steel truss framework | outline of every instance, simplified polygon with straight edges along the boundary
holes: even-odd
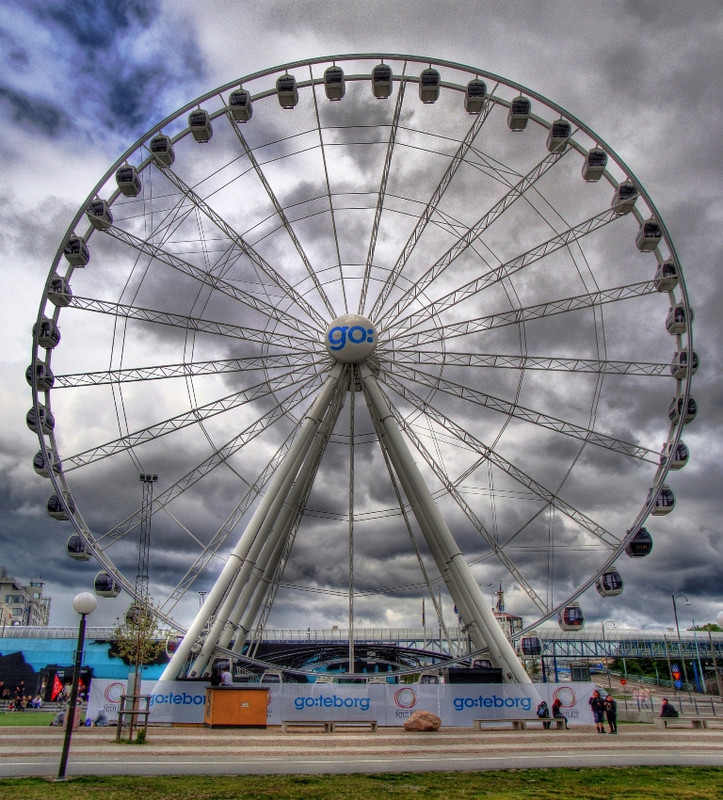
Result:
[[[207,673],[218,653],[235,657],[263,636],[279,604],[289,610],[292,591],[348,607],[348,628],[354,631],[367,598],[428,596],[435,624],[449,638],[446,619],[459,619],[479,652],[488,652],[510,681],[527,679],[479,588],[505,579],[530,628],[571,605],[616,563],[650,514],[672,509],[659,503],[668,474],[681,460],[658,456],[661,440],[675,454],[690,413],[664,414],[671,397],[688,410],[693,366],[692,315],[675,246],[649,195],[618,155],[579,119],[543,96],[494,74],[448,61],[389,54],[363,54],[294,62],[233,81],[198,98],[154,126],[118,159],[74,216],[52,264],[35,327],[29,380],[33,391],[32,421],[41,442],[35,468],[51,480],[59,505],[90,553],[132,595],[128,553],[145,515],[132,501],[124,478],[154,470],[164,477],[151,501],[156,556],[150,590],[159,617],[187,635],[167,674]],[[372,321],[376,349],[363,359],[339,362],[326,334],[335,321],[354,313]],[[306,537],[317,544],[337,539],[342,529],[348,544],[344,581],[307,564],[292,568]],[[383,557],[359,555],[360,543],[396,541],[388,552],[400,568],[389,579]],[[330,103],[325,76],[332,65],[345,69],[345,97]],[[380,61],[392,68],[389,101],[371,77]],[[526,124],[508,122],[519,94],[533,102]],[[437,71],[439,97],[424,94],[420,71]],[[486,82],[484,98],[464,112],[470,82]],[[242,84],[255,111],[244,116],[231,101]],[[188,629],[196,589],[212,585]],[[595,175],[585,171],[591,151],[607,162]],[[119,168],[131,181],[116,183]]]

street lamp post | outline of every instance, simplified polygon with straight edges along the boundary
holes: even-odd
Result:
[[[610,623],[613,627],[617,627],[616,626],[615,622],[611,620],[606,620],[601,622],[602,635],[603,651],[605,655],[605,647],[606,643],[605,634],[605,625]],[[608,680],[609,689],[611,687],[611,679],[609,665],[609,660],[606,656],[606,669]]]
[[[68,709],[65,719],[65,735],[57,779],[59,781],[65,780],[65,776],[74,724],[82,659],[86,625],[86,617],[96,609],[97,601],[96,596],[89,592],[82,592],[73,599],[73,608],[81,617],[79,624],[78,636]]]
[[[679,656],[682,664],[684,679],[686,686],[688,685],[688,681],[687,670],[684,657],[682,651],[682,646],[679,623],[677,611],[677,607],[676,600],[681,597],[685,599],[685,605],[691,605],[686,595],[682,594],[677,594],[679,595],[672,594],[672,599],[679,651]]]

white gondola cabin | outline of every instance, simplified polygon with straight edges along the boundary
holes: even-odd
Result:
[[[212,124],[208,112],[199,108],[191,112],[188,117],[188,123],[190,132],[197,143],[205,143],[209,142],[213,134]]]
[[[678,284],[678,269],[674,260],[668,260],[658,265],[653,281],[656,290],[660,292],[671,292]]]
[[[325,70],[324,75],[324,86],[327,99],[331,101],[339,101],[345,96],[345,79],[343,69],[336,65],[332,65]]]
[[[132,165],[125,164],[117,169],[116,174],[116,182],[120,191],[124,196],[131,197],[137,197],[141,190],[142,184],[137,169]]]
[[[624,181],[617,186],[613,194],[611,202],[611,206],[617,214],[627,214],[632,210],[638,197],[638,190],[634,183],[628,181]]]
[[[55,458],[53,451],[47,450],[48,456],[47,460],[42,451],[38,451],[33,458],[33,469],[40,477],[49,478],[51,469],[57,474],[59,474],[61,470],[61,462]]]
[[[75,560],[82,561],[88,561],[92,555],[90,548],[80,535],[76,533],[71,535],[67,542],[66,549],[69,556]]]
[[[671,363],[670,370],[671,375],[677,380],[682,380],[686,378],[688,370],[688,350],[681,350],[674,353]],[[694,351],[692,354],[691,363],[692,374],[696,374],[699,364],[698,354]]]
[[[622,593],[623,589],[623,581],[619,571],[612,569],[607,569],[596,579],[596,588],[599,594],[604,597],[609,597],[616,596]]]
[[[670,309],[666,319],[666,330],[672,335],[677,335],[686,333],[688,329],[688,316],[684,303],[679,303]],[[693,311],[691,308],[689,314],[691,323],[694,317]]]
[[[694,420],[697,414],[697,404],[694,398],[689,397],[685,408],[686,410],[683,416],[684,396],[675,396],[671,401],[669,405],[668,412],[669,419],[673,424],[677,424],[682,414],[684,424],[688,424]]]
[[[523,656],[539,656],[542,651],[542,643],[539,637],[534,635],[530,635],[521,637],[520,644],[520,649]]]
[[[33,326],[33,336],[35,336],[37,331],[39,345],[46,349],[51,349],[55,347],[59,344],[61,337],[60,331],[56,323],[51,319],[44,317]]]
[[[662,516],[671,512],[675,506],[675,496],[669,485],[663,485],[655,496],[654,493],[654,488],[650,487],[647,497],[646,503],[650,503],[654,499],[654,503],[650,513],[655,516]]]
[[[593,148],[587,152],[582,164],[582,177],[587,182],[596,182],[601,178],[605,171],[607,165],[608,157],[605,151],[600,148]]]
[[[640,527],[636,532],[625,547],[625,551],[628,556],[633,558],[645,557],[651,553],[653,546],[653,541],[652,537],[646,528]]]
[[[507,119],[508,128],[513,131],[521,131],[526,128],[531,112],[531,100],[521,95],[512,100],[509,107]]]
[[[478,114],[482,112],[487,95],[487,90],[486,83],[479,79],[474,79],[467,84],[465,91],[465,96],[464,103],[465,111],[469,114]]]
[[[561,629],[567,631],[583,630],[585,622],[584,613],[578,603],[572,603],[564,607],[558,614],[558,624]]]
[[[94,582],[94,589],[96,594],[101,597],[114,598],[120,594],[122,588],[120,584],[112,575],[105,571],[101,571],[96,576]]]
[[[282,109],[293,109],[297,105],[299,97],[295,77],[287,73],[279,77],[276,82],[276,88],[278,100]]]
[[[50,367],[41,361],[37,361],[27,367],[25,373],[26,381],[31,388],[35,384],[38,391],[49,391],[54,386],[55,378]]]
[[[62,276],[54,274],[49,281],[47,292],[47,297],[50,302],[57,307],[66,307],[72,302],[72,291],[68,280]]]
[[[159,165],[169,167],[174,163],[175,157],[175,152],[170,137],[159,133],[150,140],[149,147],[150,152],[154,159]]]
[[[650,218],[642,223],[636,236],[635,243],[637,248],[642,252],[649,252],[655,250],[663,237],[662,229],[659,224],[654,218]]]
[[[392,70],[389,65],[382,63],[374,67],[372,71],[372,88],[374,96],[378,99],[387,99],[391,95],[392,89]]]
[[[436,69],[429,67],[420,73],[419,86],[419,97],[423,104],[432,104],[436,102],[439,97],[441,81],[440,73]]]
[[[48,515],[52,518],[57,520],[66,521],[70,518],[68,512],[72,515],[75,511],[75,504],[71,495],[67,494],[64,495],[65,504],[58,495],[54,494],[49,497],[46,506]]]
[[[250,92],[242,88],[232,91],[229,97],[228,109],[232,117],[235,121],[244,123],[249,121],[252,117],[253,111],[251,96]]]
[[[52,433],[55,427],[55,420],[53,414],[42,405],[38,404],[38,414],[34,408],[29,409],[26,415],[26,424],[29,429],[35,433],[48,435]]]
[[[569,121],[560,118],[552,123],[548,132],[546,145],[549,152],[559,152],[563,151],[567,148],[567,144],[572,131],[572,127]]]
[[[89,263],[90,257],[90,251],[84,239],[79,236],[70,236],[66,242],[64,249],[64,255],[69,264],[75,267],[84,267]]]
[[[672,443],[667,442],[664,444],[660,454],[660,466],[667,464],[671,470],[678,470],[682,468],[687,464],[689,457],[689,450],[683,441],[679,441],[674,449]]]
[[[113,215],[106,201],[101,199],[97,199],[90,202],[86,213],[89,222],[95,229],[103,231],[108,229],[113,224]]]

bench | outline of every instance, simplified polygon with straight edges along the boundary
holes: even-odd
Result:
[[[372,732],[376,732],[378,724],[376,720],[360,720],[283,720],[281,725],[282,732],[286,733],[290,727],[323,727],[325,732],[334,732],[340,727],[350,727],[369,726]]]
[[[475,730],[482,730],[484,725],[489,724],[501,724],[510,723],[515,730],[525,730],[530,723],[539,723],[544,731],[544,723],[550,723],[550,729],[567,730],[566,719],[561,717],[546,718],[532,717],[526,718],[495,718],[473,719],[473,725]]]
[[[711,716],[702,716],[682,717],[654,717],[654,723],[656,727],[666,729],[669,727],[691,727],[695,729],[707,729],[709,726],[709,722],[719,722],[723,723],[723,717]]]

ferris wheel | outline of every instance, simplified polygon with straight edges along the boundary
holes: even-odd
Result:
[[[692,313],[675,247],[649,195],[620,157],[583,122],[540,94],[486,71],[446,61],[386,53],[305,60],[254,73],[206,93],[155,125],[118,159],[83,202],[60,243],[41,298],[27,375],[34,399],[26,420],[41,442],[33,467],[53,485],[47,513],[72,525],[66,548],[72,558],[101,562],[95,589],[106,596],[135,592],[139,528],[153,520],[148,592],[159,616],[188,634],[172,663],[175,673],[204,674],[218,649],[240,654],[269,627],[403,625],[425,596],[435,626],[463,625],[475,650],[488,650],[510,680],[526,679],[484,596],[498,581],[528,630],[555,615],[568,630],[583,627],[586,590],[608,597],[623,591],[624,560],[649,554],[655,529],[647,517],[664,516],[676,505],[669,475],[689,459],[681,433],[697,412],[689,387],[698,362],[692,342]],[[159,476],[150,500],[140,501],[137,476]],[[199,612],[197,592],[208,593]]]

